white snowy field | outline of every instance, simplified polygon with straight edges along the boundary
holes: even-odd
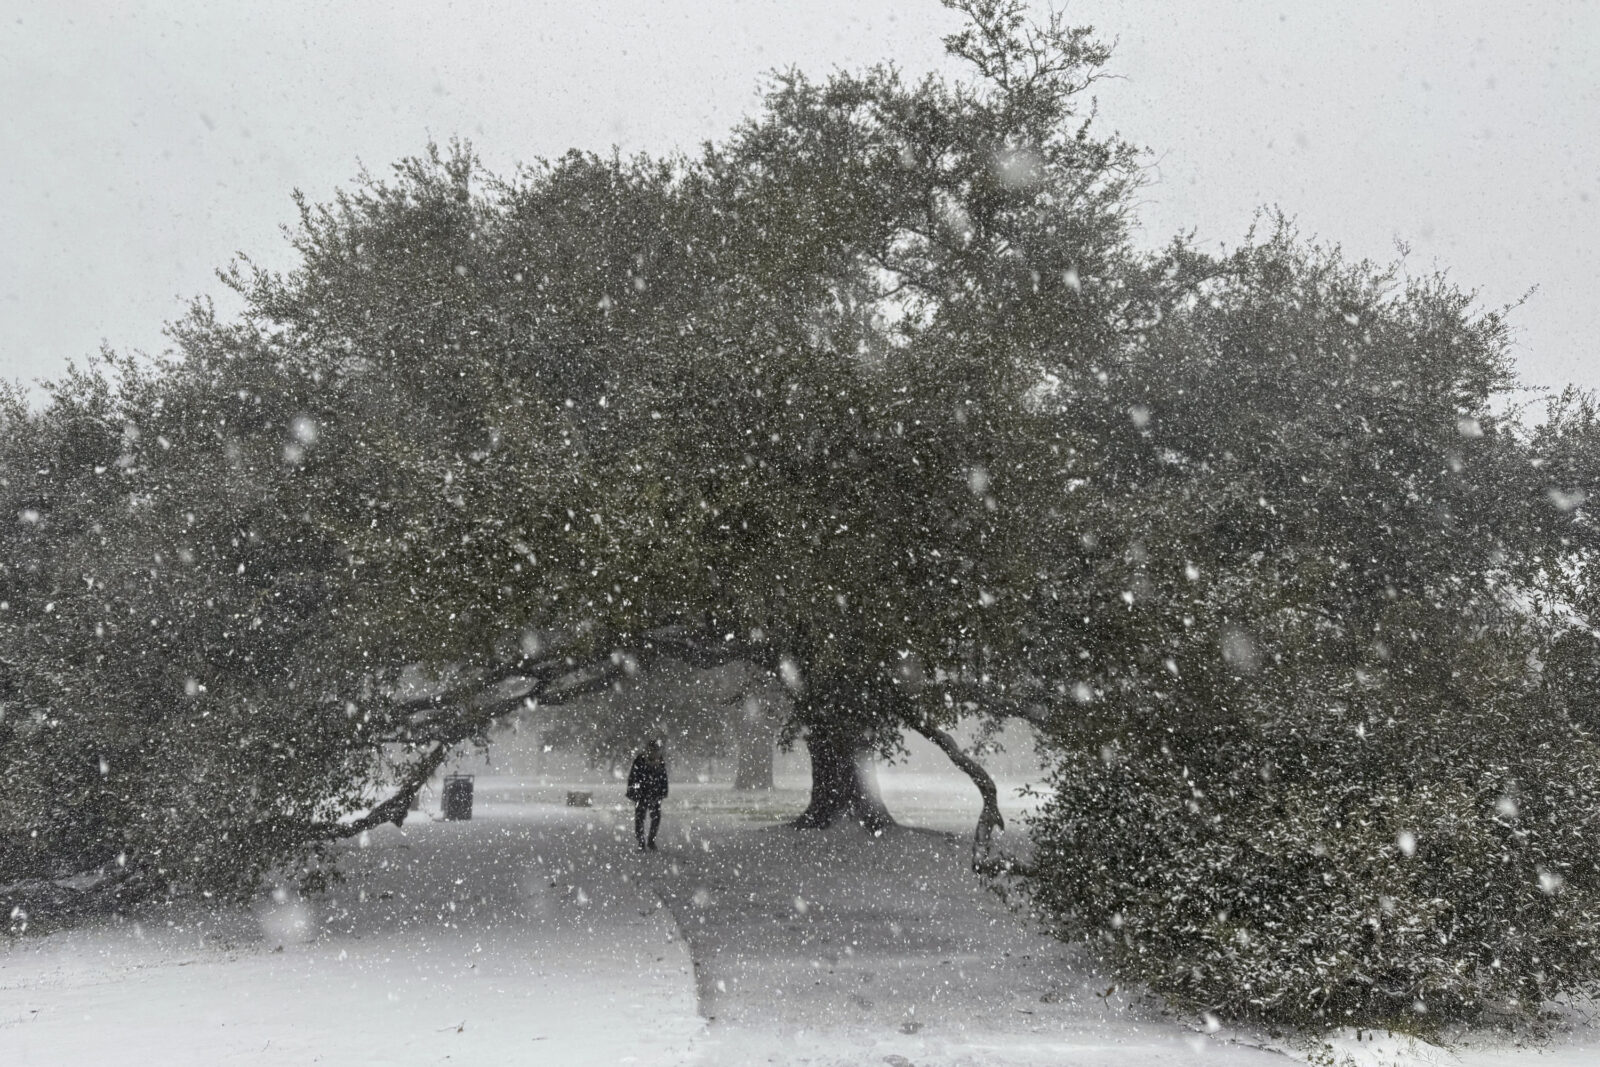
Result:
[[[615,840],[605,816],[546,805],[486,805],[472,822],[434,822],[415,815],[401,831],[388,826],[346,857],[347,880],[327,894],[302,901],[265,891],[253,909],[144,908],[137,920],[21,940],[0,953],[0,1065],[74,1065],[98,1063],[395,1065],[454,1063],[676,1064],[686,1062],[702,1022],[696,1014],[690,958],[670,916],[629,871],[638,854]]]
[[[305,900],[267,888],[252,908],[146,907],[134,919],[23,939],[0,950],[0,1064],[76,1064],[110,1060],[170,1064],[652,1064],[963,1065],[1287,1063],[1306,1054],[1227,1029],[1205,1035],[1194,1020],[1162,1014],[1150,999],[1118,989],[1081,950],[1044,936],[966,870],[968,832],[978,804],[958,779],[905,773],[885,775],[885,799],[909,827],[874,840],[857,831],[800,834],[774,825],[804,801],[797,782],[756,799],[711,785],[676,785],[665,811],[660,853],[639,853],[618,790],[594,785],[596,808],[562,807],[565,784],[480,776],[473,821],[445,823],[422,814],[347,851],[347,879],[327,894]],[[1351,1063],[1600,1064],[1600,1033],[1581,1026],[1536,1051],[1488,1042],[1446,1051],[1351,1039],[1334,1042]]]

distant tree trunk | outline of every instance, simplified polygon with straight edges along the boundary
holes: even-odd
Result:
[[[759,702],[752,697],[747,699],[741,710],[735,713],[735,733],[737,746],[736,769],[733,788],[737,790],[771,790],[774,784],[774,750],[777,726],[762,708]]]
[[[736,772],[733,786],[734,790],[771,790],[774,785],[774,764],[773,741],[770,736],[741,738],[737,752]]]
[[[793,825],[798,828],[821,829],[843,820],[853,821],[872,831],[879,831],[895,825],[878,792],[876,775],[871,763],[871,750],[861,735],[848,731],[837,731],[812,728],[805,739],[812,766],[811,803]]]

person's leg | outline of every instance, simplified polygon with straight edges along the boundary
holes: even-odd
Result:
[[[661,821],[661,804],[659,800],[650,805],[650,823],[647,844],[647,848],[655,849],[655,838]]]
[[[641,849],[646,848],[646,841],[644,829],[648,803],[639,800],[636,804],[635,817],[635,836]]]

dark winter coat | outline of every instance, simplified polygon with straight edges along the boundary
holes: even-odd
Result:
[[[637,803],[658,803],[666,798],[669,790],[666,764],[664,760],[653,760],[647,755],[641,754],[635,758],[629,772],[626,796]]]

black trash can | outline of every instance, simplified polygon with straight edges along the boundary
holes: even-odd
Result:
[[[446,820],[470,820],[472,816],[474,777],[466,774],[451,774],[444,779],[441,801],[441,815]]]

